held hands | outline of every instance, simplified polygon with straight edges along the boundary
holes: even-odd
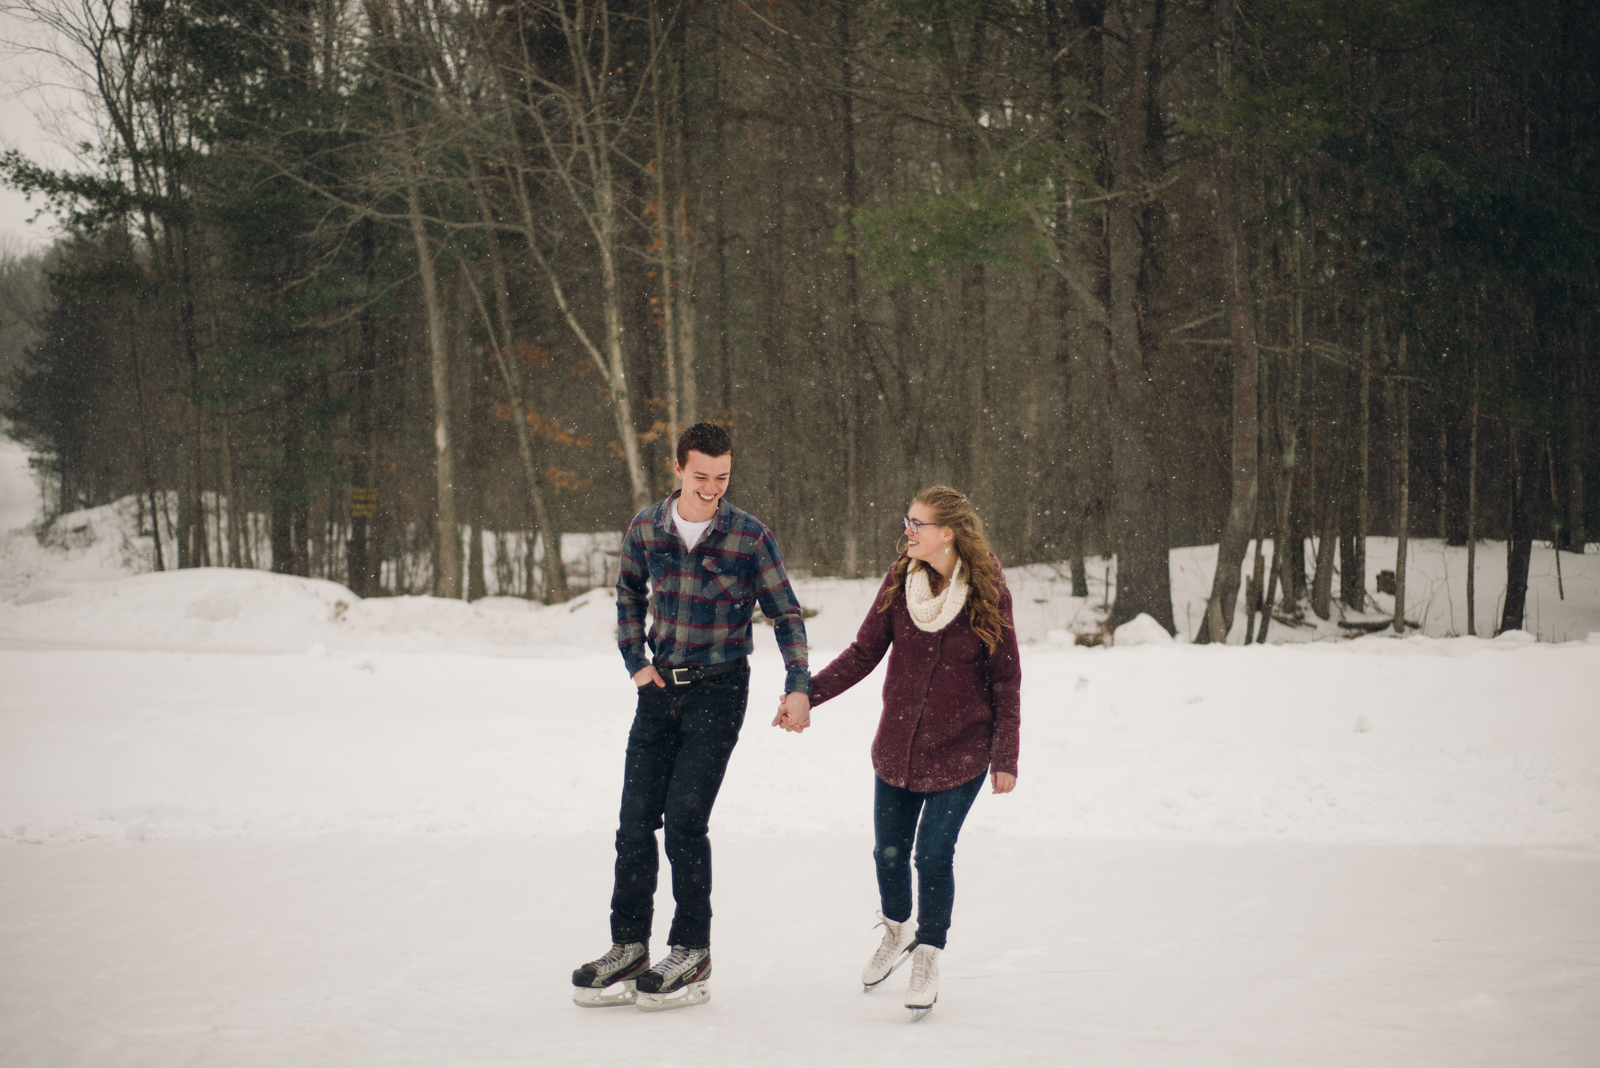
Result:
[[[810,724],[810,702],[809,695],[796,691],[785,694],[780,703],[778,712],[771,724],[794,733],[803,732]]]

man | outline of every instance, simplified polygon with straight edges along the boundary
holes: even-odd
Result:
[[[628,739],[616,851],[611,951],[573,972],[574,1000],[584,1006],[635,1004],[647,1011],[697,1004],[709,998],[711,855],[707,822],[744,718],[748,695],[752,610],[757,602],[772,623],[788,671],[782,708],[798,718],[809,711],[810,679],[802,611],[790,587],[775,539],[761,522],[725,501],[732,461],[730,436],[715,424],[699,423],[683,431],[673,467],[680,489],[635,516],[623,541],[617,590],[619,648],[638,691],[637,711]],[[651,967],[648,949],[659,860],[654,832],[664,824],[676,911],[668,938],[670,953]],[[653,617],[647,637],[643,623],[653,590]]]

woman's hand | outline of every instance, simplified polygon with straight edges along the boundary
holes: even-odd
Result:
[[[797,733],[803,732],[810,725],[810,701],[808,696],[801,692],[795,691],[785,695],[780,702],[778,713],[772,722],[772,726],[782,726],[785,730]]]
[[[1016,775],[996,771],[992,773],[992,793],[1001,794],[1012,792],[1016,784]]]

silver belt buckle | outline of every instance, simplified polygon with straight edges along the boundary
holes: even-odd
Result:
[[[680,667],[676,667],[671,669],[672,678],[675,685],[686,685],[690,680],[679,677],[679,673],[688,671],[690,668]]]

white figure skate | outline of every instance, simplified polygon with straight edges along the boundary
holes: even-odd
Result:
[[[887,979],[895,970],[908,960],[916,945],[915,938],[916,927],[911,918],[901,922],[892,921],[879,912],[880,923],[885,929],[882,941],[862,970],[862,980],[864,991],[870,991]]]
[[[938,961],[941,950],[935,946],[918,945],[912,954],[912,974],[904,1005],[912,1012],[912,1023],[921,1020],[931,1011],[938,999],[939,985],[939,974]]]

